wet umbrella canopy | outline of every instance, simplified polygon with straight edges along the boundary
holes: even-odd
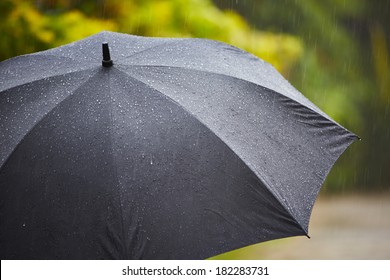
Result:
[[[77,42],[57,48],[4,61],[0,65],[0,193],[1,207],[0,254],[3,259],[201,259],[255,243],[288,236],[307,235],[311,210],[322,183],[334,163],[356,136],[334,122],[288,83],[273,67],[252,55],[229,45],[209,40],[148,38],[109,32],[103,32]]]

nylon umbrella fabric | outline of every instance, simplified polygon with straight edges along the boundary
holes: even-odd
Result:
[[[307,235],[311,210],[321,186],[335,161],[357,137],[331,119],[288,83],[272,66],[250,54],[227,44],[209,40],[197,39],[149,38],[110,32],[103,32],[73,43],[45,51],[13,58],[0,63],[0,254],[2,259],[202,259],[255,243],[291,236]],[[102,62],[102,42],[108,42],[111,55]]]

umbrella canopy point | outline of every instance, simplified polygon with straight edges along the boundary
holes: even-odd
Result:
[[[103,55],[102,66],[105,67],[111,67],[113,65],[113,61],[111,59],[110,54],[109,47],[107,42],[103,42],[105,43],[102,43],[102,49]]]

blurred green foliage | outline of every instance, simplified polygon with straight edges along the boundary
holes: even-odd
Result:
[[[271,63],[298,89],[334,119],[360,136],[364,141],[353,144],[336,164],[326,182],[326,189],[333,191],[351,189],[355,187],[375,189],[389,188],[390,184],[390,132],[389,123],[390,92],[389,40],[390,28],[390,0],[377,1],[361,0],[350,1],[338,0],[198,0],[31,0],[1,0],[0,13],[2,17],[0,24],[0,61],[21,54],[47,49],[77,40],[103,30],[108,30],[146,36],[175,37],[196,37],[220,40],[244,49]]]
[[[226,42],[246,50],[269,61],[281,71],[287,72],[300,58],[303,53],[302,43],[296,36],[259,31],[250,27],[239,13],[231,11],[221,11],[209,0],[150,0],[138,1],[134,0],[120,1],[116,0],[106,1],[87,0],[83,1],[73,0],[69,1],[55,0],[28,1],[12,0],[2,0],[0,7],[3,20],[0,24],[0,28],[3,38],[0,46],[3,50],[0,55],[0,60],[22,54],[50,48],[76,40],[98,32],[102,30],[109,30],[144,36],[175,37],[194,37],[214,39]]]

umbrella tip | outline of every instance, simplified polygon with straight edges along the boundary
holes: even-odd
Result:
[[[102,62],[102,66],[105,67],[109,67],[113,65],[113,61],[111,59],[110,54],[109,47],[107,42],[105,42],[103,43],[102,44],[103,58]]]

